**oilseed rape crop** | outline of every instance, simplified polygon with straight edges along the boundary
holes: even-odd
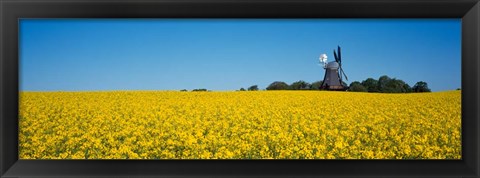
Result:
[[[427,93],[394,94],[312,91],[179,92],[175,91],[106,91],[102,92],[21,92],[19,104],[19,159],[461,159],[461,91],[451,91]]]

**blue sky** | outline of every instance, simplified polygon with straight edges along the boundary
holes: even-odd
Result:
[[[24,91],[51,91],[114,90],[173,90],[203,88],[211,90],[236,90],[242,87],[246,88],[252,85],[258,85],[262,90],[274,81],[283,81],[289,83],[300,80],[311,82],[323,80],[324,70],[318,63],[318,58],[321,53],[327,53],[330,62],[334,60],[333,51],[339,44],[342,48],[342,56],[343,68],[349,79],[347,83],[364,80],[369,77],[377,79],[382,75],[386,75],[403,80],[412,86],[418,81],[426,81],[433,91],[451,90],[461,87],[461,19],[455,19],[210,19],[44,19],[21,19],[20,24],[20,89]]]

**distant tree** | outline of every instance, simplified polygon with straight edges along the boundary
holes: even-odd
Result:
[[[383,92],[388,93],[405,93],[407,92],[405,87],[406,83],[404,81],[394,78],[389,80],[388,80],[383,89]]]
[[[356,81],[353,82],[349,84],[351,85],[348,86],[348,90],[346,91],[359,92],[367,92],[367,90],[360,82]]]
[[[357,85],[363,85],[361,83],[357,81],[354,81],[348,86],[352,87],[350,86]]]
[[[385,75],[384,75],[380,77],[377,84],[377,89],[378,87],[379,92],[387,92],[387,84],[391,79],[391,78]]]
[[[360,83],[361,82],[356,81],[352,82],[349,86],[349,87],[348,91],[357,92],[365,92],[369,91]]]
[[[461,88],[457,88],[456,90],[461,90]]]
[[[306,88],[301,89],[303,90],[310,90],[312,86],[313,85],[307,82],[307,84]]]
[[[310,86],[310,89],[313,90],[320,90],[321,85],[323,81],[317,81],[313,82]]]
[[[342,82],[343,85],[348,87],[347,91],[371,92],[392,93],[399,93],[422,92],[430,92],[430,90],[425,82],[418,82],[413,88],[408,84],[402,80],[390,77],[386,75],[382,75],[378,80],[372,78],[368,78],[362,81],[363,82],[355,81],[349,85],[343,81]],[[323,81],[316,81],[311,84],[302,80],[294,82],[290,85],[284,82],[276,81],[270,84],[265,90],[320,90]],[[250,86],[248,90],[251,90]]]
[[[188,90],[185,89],[183,89],[179,91],[183,92],[186,92]]]
[[[268,90],[286,90],[290,87],[289,86],[287,83],[279,81],[276,81],[272,83],[265,89]]]
[[[369,92],[376,92],[380,91],[378,89],[378,80],[376,80],[372,78],[367,78],[367,79],[361,82],[361,85],[365,87],[368,91]]]
[[[257,85],[252,85],[254,86],[250,86],[248,89],[248,91],[255,91],[259,90]]]
[[[246,91],[243,87],[239,89],[241,90],[239,91]]]
[[[294,90],[303,90],[310,89],[310,84],[302,80],[294,82],[289,86],[289,89]]]
[[[428,88],[428,84],[427,83],[423,81],[420,81],[418,82],[414,85],[412,89],[413,89],[413,92],[430,92],[432,91]]]
[[[378,92],[387,93],[404,93],[406,92],[405,87],[405,82],[401,80],[395,78],[391,78],[385,75],[384,75],[380,77],[377,84]],[[373,83],[373,82],[374,81],[370,82]]]
[[[414,91],[413,90],[411,86],[406,83],[405,82],[404,89],[406,93],[410,93]]]
[[[207,91],[207,89],[193,89],[192,91],[196,92],[197,91]]]

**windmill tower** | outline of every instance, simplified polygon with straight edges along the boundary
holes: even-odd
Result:
[[[323,65],[323,67],[325,70],[325,75],[321,86],[320,89],[327,90],[333,90],[344,91],[348,89],[348,86],[344,85],[342,78],[342,73],[345,78],[348,82],[348,79],[342,68],[341,54],[341,50],[339,46],[338,47],[338,57],[335,49],[333,53],[334,53],[335,61],[329,62],[327,62],[327,58],[326,54],[324,54],[320,55],[320,61]]]

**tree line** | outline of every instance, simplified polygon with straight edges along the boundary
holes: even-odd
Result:
[[[395,78],[391,78],[386,75],[382,75],[378,80],[372,78],[368,78],[360,82],[359,81],[355,81],[350,84],[347,91],[356,92],[365,92],[388,93],[401,93],[424,92],[432,92],[429,88],[427,83],[423,81],[418,82],[412,87],[408,84],[402,80]],[[288,84],[282,81],[275,81],[266,87],[266,90],[320,90],[322,80],[311,83],[301,80]],[[245,89],[243,87],[235,91],[255,91],[259,90],[258,85],[253,85]],[[200,89],[194,89],[191,91],[211,91],[206,89],[202,88]],[[346,86],[348,85],[345,82],[342,83]],[[188,90],[184,89],[183,92]]]
[[[202,92],[211,91],[204,88],[199,88],[201,89],[194,89],[191,91],[196,92]],[[189,90],[183,89],[179,91],[186,92]]]
[[[369,92],[390,93],[400,93],[423,92],[432,92],[429,88],[427,83],[423,81],[418,82],[412,87],[402,80],[388,77],[387,75],[383,75],[377,80],[372,78],[368,78],[362,82],[356,81],[352,82],[349,86],[348,91],[359,92]]]
[[[402,80],[388,77],[387,75],[383,75],[377,80],[372,78],[368,78],[362,82],[356,81],[352,82],[349,86],[347,91],[356,92],[366,92],[389,93],[400,93],[423,92],[432,92],[429,88],[427,83],[423,81],[418,82],[412,87]],[[288,84],[282,81],[276,81],[267,86],[265,90],[320,90],[321,85],[323,81],[316,81],[311,83],[301,80]],[[254,91],[259,90],[257,85],[253,85],[247,89],[242,88],[236,91]],[[345,82],[342,83],[346,86],[348,85]]]
[[[280,81],[276,81],[267,86],[266,90],[319,90],[322,83],[322,81],[318,81],[311,83],[311,84],[302,80],[301,80],[294,82],[291,84],[290,85],[284,82]],[[241,88],[239,88],[241,89],[236,91],[255,91],[259,90],[258,85],[254,85],[249,87],[247,88],[249,89]]]

